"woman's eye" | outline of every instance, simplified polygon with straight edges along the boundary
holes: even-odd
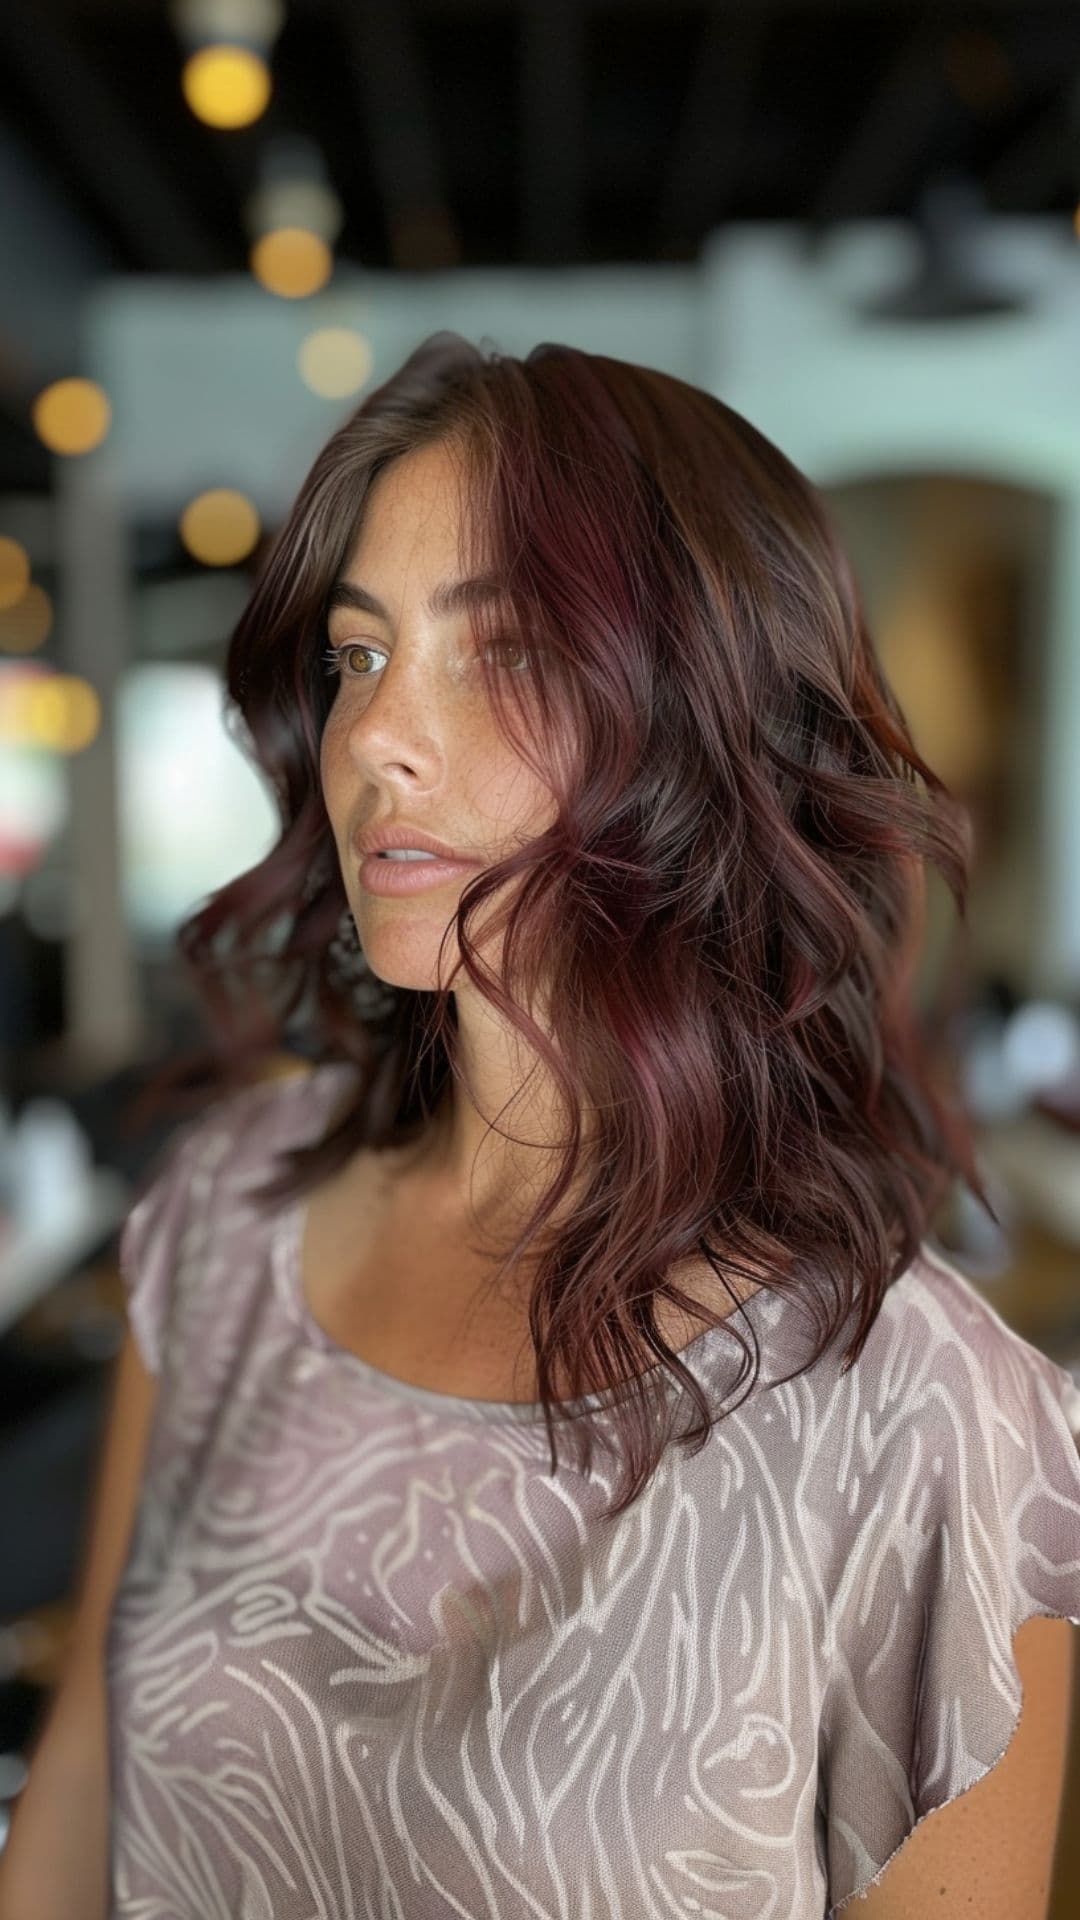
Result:
[[[369,653],[381,651],[369,647],[364,643],[346,642],[336,646],[330,644],[324,652],[323,656],[329,674],[338,674],[342,672],[342,660],[345,655],[356,653]],[[361,672],[352,677],[371,677],[367,672]]]
[[[512,656],[509,663],[510,670],[514,672],[523,672],[528,670],[531,658],[530,650],[525,641],[511,638],[501,642],[494,643],[495,649],[502,648],[506,654]]]
[[[508,638],[491,642],[487,650],[491,655],[503,655],[503,662],[512,673],[528,672],[533,652],[524,640]],[[382,656],[382,650],[360,642],[344,642],[337,645],[330,645],[324,650],[323,657],[329,674],[343,674],[342,662],[345,656],[357,654]],[[344,670],[350,678],[372,678],[371,669],[354,669],[350,667]]]

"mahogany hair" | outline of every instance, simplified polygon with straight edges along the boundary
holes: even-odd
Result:
[[[552,1382],[565,1378],[571,1400],[620,1388],[611,1412],[620,1479],[609,1515],[624,1511],[647,1483],[673,1433],[654,1418],[680,1382],[697,1415],[678,1443],[702,1447],[717,1416],[702,1387],[658,1333],[653,1304],[664,1297],[709,1326],[720,1321],[670,1280],[673,1263],[703,1256],[720,1278],[765,1268],[771,1290],[800,1294],[820,1334],[810,1365],[855,1315],[844,1368],[858,1357],[888,1286],[910,1265],[957,1173],[996,1219],[978,1176],[967,1118],[936,1082],[910,984],[927,862],[938,867],[965,922],[972,835],[967,813],[920,757],[873,651],[852,570],[818,491],[768,439],[717,397],[662,372],[557,344],[538,345],[523,360],[442,332],[427,339],[329,438],[272,543],[229,645],[225,671],[229,721],[274,794],[282,828],[273,849],[184,920],[177,937],[212,1043],[159,1073],[144,1101],[197,1072],[214,1096],[246,1083],[283,1050],[356,1063],[358,1096],[318,1144],[290,1152],[259,1197],[278,1205],[321,1181],[357,1151],[415,1139],[456,1068],[452,979],[430,994],[377,983],[363,1012],[327,949],[347,902],[319,778],[320,735],[335,693],[322,660],[327,595],[354,544],[370,485],[387,463],[436,440],[462,454],[466,546],[504,580],[534,662],[525,678],[483,668],[498,723],[557,799],[557,822],[529,845],[467,883],[452,921],[466,974],[543,1059],[565,1100],[569,1136],[557,1175],[492,1282],[530,1270],[529,1324],[554,1473],[564,1421]],[[514,876],[499,976],[471,946],[470,927],[490,894]],[[581,1175],[584,1199],[549,1237],[543,1222]],[[582,1112],[597,1116],[586,1145]]]

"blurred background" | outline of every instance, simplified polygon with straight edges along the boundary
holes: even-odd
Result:
[[[34,1726],[62,1669],[70,1600],[112,1364],[124,1329],[117,1232],[162,1131],[124,1132],[122,1112],[157,1065],[206,1035],[172,947],[180,918],[271,844],[275,810],[223,719],[221,669],[227,639],[272,536],[316,452],[345,414],[427,334],[444,326],[512,353],[555,339],[657,366],[715,392],[767,433],[826,493],[853,558],[882,660],[924,756],[970,808],[977,842],[966,940],[956,945],[951,901],[933,874],[917,990],[932,1045],[956,1062],[1002,1229],[957,1193],[934,1226],[941,1247],[1016,1328],[1080,1379],[1080,14],[1076,0],[726,0],[185,0],[4,0],[0,12],[0,671],[0,1846]],[[1080,1910],[1080,1856],[1064,1832],[1054,1918]],[[1080,1813],[1075,1739],[1069,1806]]]

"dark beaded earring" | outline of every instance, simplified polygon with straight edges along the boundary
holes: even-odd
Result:
[[[351,999],[359,1017],[366,1020],[382,1018],[394,1007],[395,991],[372,972],[357,935],[354,918],[347,906],[341,914],[336,931],[329,944],[328,952],[335,974]]]

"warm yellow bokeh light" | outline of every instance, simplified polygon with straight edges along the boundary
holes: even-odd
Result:
[[[373,354],[369,341],[351,328],[327,326],[314,331],[303,340],[297,353],[297,365],[302,379],[309,388],[323,398],[340,398],[356,392],[368,378],[373,364]]]
[[[10,664],[1,664],[0,669],[0,744],[20,746],[28,744],[25,738],[26,730],[25,691],[32,674],[42,671],[36,666],[22,670]]]
[[[54,382],[38,394],[31,408],[33,424],[40,438],[51,451],[65,455],[86,453],[100,444],[108,432],[111,420],[111,407],[105,392],[97,383],[83,378],[67,378]]]
[[[29,585],[20,598],[9,606],[0,607],[0,650],[12,654],[27,654],[43,643],[52,629],[54,617],[52,602],[47,592],[37,583]]]
[[[271,76],[265,61],[253,50],[237,45],[218,44],[200,49],[190,56],[182,69],[181,84],[185,100],[193,113],[204,123],[217,128],[230,129],[251,125],[265,112],[271,93]]]
[[[83,750],[98,734],[101,717],[100,699],[91,684],[80,677],[62,674],[51,674],[39,680],[27,689],[25,708],[29,743],[47,751],[70,754]]]
[[[261,530],[259,515],[250,500],[238,491],[222,488],[204,492],[189,503],[180,519],[179,529],[184,545],[194,558],[209,566],[230,566],[249,556],[257,543]]]
[[[24,674],[0,675],[0,738],[19,748],[66,754],[79,752],[97,738],[101,722],[101,701],[94,687],[79,676],[27,670]]]
[[[266,290],[287,298],[304,298],[320,290],[329,280],[333,267],[333,254],[326,242],[314,232],[301,227],[282,227],[263,235],[251,248],[250,263],[252,274]]]
[[[19,542],[7,536],[0,535],[0,611],[12,607],[26,593],[30,580],[30,564],[27,552]]]

